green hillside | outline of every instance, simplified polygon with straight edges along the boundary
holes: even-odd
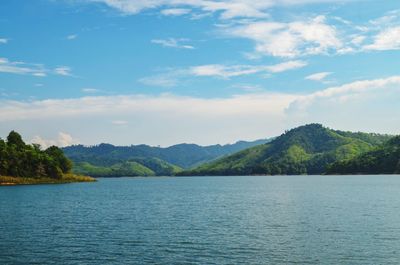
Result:
[[[328,169],[329,174],[400,174],[400,135],[391,139],[385,143],[375,148],[371,151],[360,155],[355,157],[355,158],[337,162],[331,165]]]
[[[79,162],[75,164],[73,168],[73,172],[79,174],[89,175],[93,177],[110,177],[133,176],[159,176],[163,175],[168,176],[174,175],[183,170],[176,166],[156,158],[137,158],[126,161],[120,162],[108,166],[94,165],[88,162]]]
[[[391,136],[385,135],[336,131],[326,128],[319,124],[310,124],[293,129],[285,133],[269,143],[250,148],[220,159],[216,161],[202,165],[192,170],[181,172],[180,175],[254,175],[259,174],[274,175],[285,174],[289,175],[302,174],[322,174],[326,171],[327,166],[337,161],[346,160],[353,158],[360,154],[367,152],[391,138]]]
[[[116,146],[109,144],[102,144],[91,146],[76,145],[63,148],[66,156],[74,162],[73,169],[73,173],[89,175],[95,177],[145,176],[168,176],[175,175],[183,170],[181,168],[189,168],[244,149],[261,144],[265,143],[270,140],[258,140],[252,142],[240,141],[233,144],[221,145],[201,146],[193,144],[180,144],[164,148],[160,147],[154,147],[146,145]]]
[[[65,155],[75,163],[86,162],[97,166],[108,167],[120,162],[128,161],[133,159],[139,163],[136,158],[155,158],[177,166],[183,168],[190,168],[203,163],[211,161],[223,156],[227,155],[255,146],[268,142],[270,140],[266,139],[249,142],[240,141],[233,144],[221,145],[201,146],[194,144],[180,144],[167,147],[155,147],[146,145],[116,146],[109,144],[102,144],[91,146],[76,145],[63,148]]]

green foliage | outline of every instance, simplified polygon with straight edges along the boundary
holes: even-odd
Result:
[[[66,173],[70,172],[72,165],[71,161],[66,158],[63,153],[62,150],[55,146],[50,147],[42,152],[39,145],[29,145],[24,143],[21,136],[13,130],[8,136],[6,141],[0,139],[0,175],[3,176],[17,177],[38,178],[45,178],[60,179]]]
[[[180,144],[165,148],[144,145],[130,146],[114,146],[110,144],[102,144],[88,147],[80,145],[67,147],[63,149],[67,157],[74,162],[73,172],[98,177],[140,176],[169,176],[174,175],[182,171],[182,168],[187,168],[198,165],[241,150],[267,142],[269,140],[260,140],[251,142],[241,141],[234,144],[205,146],[205,147],[193,144]]]
[[[11,131],[8,136],[7,139],[7,144],[11,146],[12,145],[16,148],[24,148],[25,146],[25,144],[23,140],[22,139],[21,135],[14,131]]]
[[[365,142],[375,145],[379,145],[383,144],[389,140],[394,137],[392,135],[384,134],[371,133],[355,132],[341,131],[335,130],[334,132],[341,135],[345,137],[356,138]]]
[[[269,143],[247,149],[240,152],[200,166],[191,170],[178,173],[181,175],[255,175],[259,174],[266,175],[276,175],[321,174],[325,173],[328,166],[337,161],[354,158],[358,155],[371,150],[383,141],[391,138],[387,135],[355,133],[336,131],[326,128],[319,124],[310,124],[293,129],[285,133]]]
[[[96,177],[107,177],[130,176],[150,176],[154,175],[154,172],[147,168],[135,162],[129,162],[119,163],[109,167],[96,166],[91,164],[87,162],[78,163],[74,169],[74,173],[77,173],[86,175],[90,175]]]
[[[115,164],[134,159],[136,161],[142,164],[137,158],[152,159],[158,159],[181,168],[190,168],[197,165],[214,160],[220,157],[234,153],[245,149],[251,147],[268,142],[270,140],[260,140],[251,142],[240,141],[234,144],[223,145],[201,146],[193,144],[180,144],[164,148],[160,147],[152,147],[147,145],[125,146],[116,146],[109,144],[102,144],[88,147],[81,145],[77,145],[63,148],[65,155],[75,163],[83,162],[87,162],[96,166],[109,167]],[[164,174],[163,171],[159,174]]]
[[[59,148],[55,146],[52,146],[45,150],[46,155],[47,154],[54,159],[54,162],[58,165],[62,172],[66,173],[67,172],[71,171],[72,167],[72,162],[68,159],[65,156],[62,150]]]
[[[153,158],[138,158],[127,161],[120,162],[109,166],[94,165],[88,162],[80,162],[75,164],[73,171],[75,173],[93,176],[94,177],[111,177],[134,176],[154,176],[167,175],[169,176],[174,175],[182,170],[181,168],[177,167],[159,159]]]
[[[391,139],[385,143],[379,146],[368,152],[364,153],[352,158],[346,159],[341,160],[334,163],[328,167],[328,173],[331,174],[396,174],[400,173],[400,135]]]

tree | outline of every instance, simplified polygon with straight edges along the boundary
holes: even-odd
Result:
[[[42,178],[42,177],[55,178],[61,178],[66,173],[70,172],[72,168],[72,162],[64,156],[62,150],[55,146],[50,147],[44,151],[41,150],[40,145],[32,144],[34,145],[25,144],[20,134],[14,131],[11,131],[8,136],[6,141],[0,139],[0,175],[4,175],[8,176],[17,177]]]
[[[56,146],[52,146],[45,150],[45,153],[52,157],[57,166],[60,168],[63,173],[65,173],[69,172],[72,168],[72,162],[68,159],[65,156],[62,150]]]
[[[26,146],[20,134],[14,131],[11,131],[7,137],[7,144],[10,145],[14,145],[19,149],[20,149]]]

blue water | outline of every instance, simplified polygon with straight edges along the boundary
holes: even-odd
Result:
[[[272,177],[209,177],[187,178],[135,178],[101,179],[96,183],[4,187],[0,187],[0,264],[206,264],[400,264],[400,176],[276,176]]]

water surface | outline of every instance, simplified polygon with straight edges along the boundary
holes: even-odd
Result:
[[[76,184],[0,187],[0,264],[295,264],[400,264],[400,176],[274,176],[268,177],[129,178],[101,179],[96,183],[80,183]]]

